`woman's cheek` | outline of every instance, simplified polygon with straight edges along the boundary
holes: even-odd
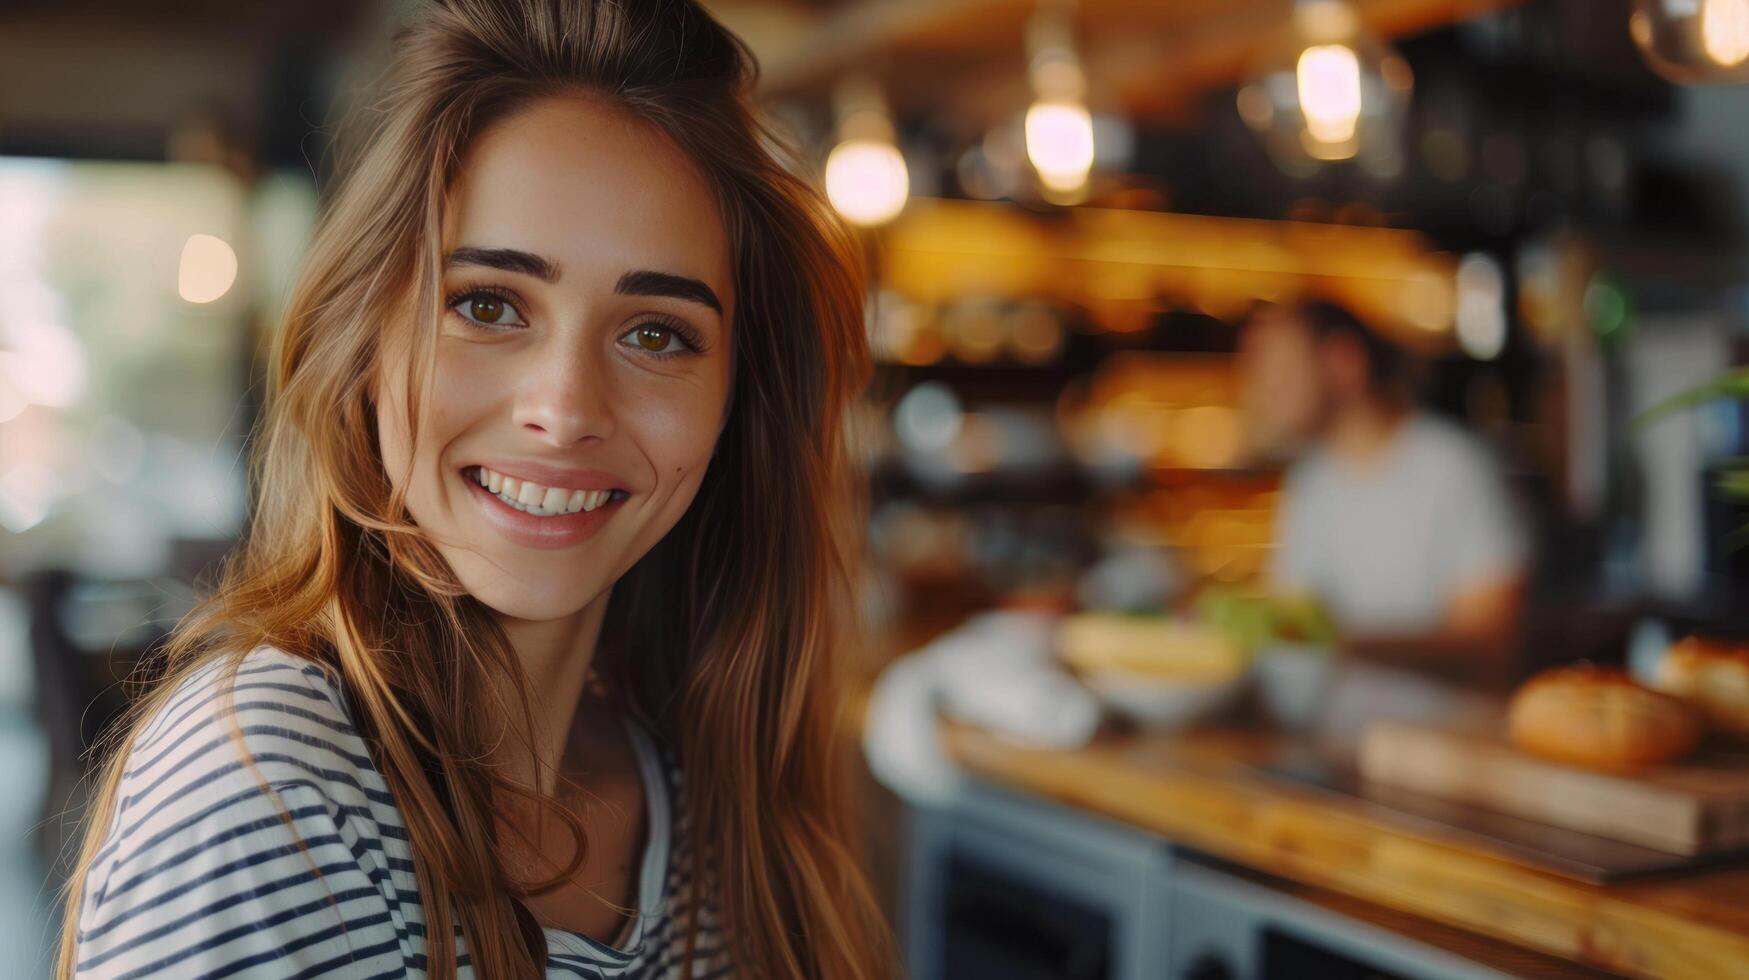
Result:
[[[391,386],[381,385],[377,390],[375,405],[380,459],[392,487],[401,490],[407,475],[412,442],[407,431],[406,404],[403,392]]]
[[[494,392],[505,390],[503,375],[509,374],[509,359],[490,357],[491,351],[477,349],[475,345],[447,339],[439,342],[433,373],[427,417],[430,428],[440,435],[452,433],[471,419],[481,415]]]
[[[722,426],[725,396],[715,385],[703,385],[687,389],[682,395],[650,402],[655,408],[628,413],[640,430],[640,443],[661,454],[661,458],[653,460],[662,478],[698,476],[710,460]]]
[[[488,356],[494,352],[475,349],[475,344],[441,342],[422,421],[420,451],[440,451],[458,437],[492,422],[495,410],[509,415],[509,406],[499,404],[502,394],[511,391],[515,376],[514,359]]]

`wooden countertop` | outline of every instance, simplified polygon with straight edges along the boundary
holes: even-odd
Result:
[[[1267,734],[1211,731],[1176,735],[1109,736],[1077,751],[1023,749],[980,730],[949,725],[946,739],[952,753],[967,770],[983,778],[1116,819],[1237,865],[1612,972],[1651,977],[1714,980],[1749,976],[1749,865],[1601,886],[1572,880],[1487,851],[1460,838],[1389,822],[1366,812],[1363,805],[1260,778],[1248,764],[1267,757],[1280,743]]]

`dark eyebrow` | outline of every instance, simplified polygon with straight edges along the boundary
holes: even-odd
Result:
[[[533,276],[549,283],[559,280],[559,269],[555,263],[539,255],[514,249],[461,246],[452,251],[446,259],[446,268],[461,265],[480,266]]]
[[[616,283],[615,292],[621,294],[668,297],[691,301],[708,307],[720,315],[723,311],[722,303],[716,293],[704,282],[695,278],[647,270],[635,270],[622,275]]]
[[[721,314],[723,306],[719,297],[707,284],[696,278],[648,270],[635,270],[623,274],[616,283],[615,292],[620,294],[677,298],[701,304]],[[539,255],[515,249],[462,246],[453,250],[446,259],[446,267],[465,265],[480,266],[529,275],[550,283],[557,282],[561,273],[556,263]]]

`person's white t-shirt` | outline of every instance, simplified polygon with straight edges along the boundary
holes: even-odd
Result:
[[[1456,425],[1414,413],[1402,422],[1388,446],[1365,464],[1340,460],[1327,450],[1317,449],[1288,472],[1278,523],[1278,547],[1271,572],[1277,587],[1310,593],[1326,604],[1344,629],[1359,632],[1424,632],[1440,628],[1453,597],[1471,583],[1520,573],[1526,560],[1524,538],[1500,474],[1488,451]]]

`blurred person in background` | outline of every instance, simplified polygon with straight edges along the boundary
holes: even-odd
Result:
[[[1484,445],[1457,426],[1418,409],[1408,392],[1401,353],[1338,304],[1319,302],[1296,306],[1262,306],[1249,318],[1242,335],[1240,357],[1255,442],[1293,453],[1277,521],[1277,547],[1270,572],[1273,589],[1314,596],[1330,610],[1343,632],[1345,650],[1365,659],[1417,666],[1486,684],[1500,683],[1509,676],[1526,574],[1526,545],[1501,473]]]
[[[840,423],[868,373],[862,278],[853,243],[818,193],[772,155],[779,145],[749,103],[755,68],[748,50],[692,0],[442,0],[420,6],[399,42],[384,96],[356,118],[362,138],[318,230],[276,343],[269,404],[256,445],[258,507],[214,597],[177,627],[161,683],[140,702],[102,774],[66,910],[59,975],[99,976],[888,977],[894,972],[885,926],[858,863],[837,745],[835,663],[852,562],[840,508],[850,482]]]

